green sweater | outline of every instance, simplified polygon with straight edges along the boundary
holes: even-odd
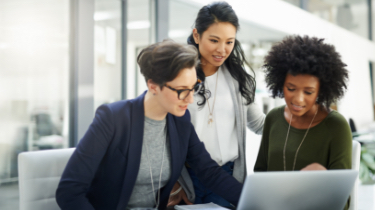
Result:
[[[294,170],[299,170],[312,163],[316,162],[322,165],[328,169],[351,169],[352,147],[352,137],[350,128],[344,117],[336,111],[331,111],[325,119],[317,125],[310,129],[298,153]],[[262,140],[256,162],[254,167],[254,171],[284,171],[283,156],[283,151],[289,124],[284,117],[284,106],[271,110],[266,117],[263,132]],[[286,170],[292,171],[295,153],[305,134],[306,129],[297,129],[291,126],[286,148]],[[348,209],[349,200],[345,208]]]
[[[299,170],[312,163],[316,162],[322,165],[328,169],[351,169],[352,147],[352,137],[349,125],[343,116],[336,111],[331,111],[325,119],[317,125],[310,129],[299,151],[296,162],[295,170]],[[284,116],[284,106],[273,109],[266,117],[261,144],[256,163],[253,171],[284,171],[283,156],[283,150],[289,125]],[[291,126],[286,148],[286,170],[292,170],[295,155],[296,151],[306,132],[306,129],[297,129]]]

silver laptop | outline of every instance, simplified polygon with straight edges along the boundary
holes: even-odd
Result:
[[[354,170],[329,170],[327,171],[300,171],[278,172],[257,172],[248,176],[246,179],[237,208],[239,210],[311,210],[343,210],[353,188],[358,172]]]

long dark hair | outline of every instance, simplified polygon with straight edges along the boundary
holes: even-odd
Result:
[[[254,98],[256,85],[255,78],[247,73],[244,68],[244,64],[250,66],[246,60],[240,42],[236,39],[234,43],[234,47],[231,53],[224,63],[231,75],[239,84],[239,90],[241,94],[246,100],[245,104],[247,105],[254,102]],[[198,13],[197,17],[195,21],[195,27],[199,35],[201,35],[213,24],[219,22],[227,22],[231,23],[235,27],[238,32],[239,28],[239,22],[237,16],[231,6],[226,2],[215,2],[201,8]],[[207,90],[203,87],[198,94],[202,97],[202,101],[197,103],[199,106],[203,106],[207,100],[204,96]],[[205,81],[205,75],[201,66],[202,65],[198,65],[197,70],[197,76],[203,81]],[[187,38],[187,43],[194,46],[199,50],[199,46],[195,42],[192,34]],[[255,72],[250,68],[253,73]]]

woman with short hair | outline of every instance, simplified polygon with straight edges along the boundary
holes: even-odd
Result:
[[[165,209],[173,186],[180,175],[182,168],[187,161],[201,179],[204,180],[209,188],[227,199],[233,204],[237,204],[241,191],[242,185],[232,177],[222,170],[211,158],[198,138],[190,121],[190,114],[187,110],[188,104],[193,103],[193,93],[200,90],[201,81],[197,79],[195,67],[197,60],[197,51],[191,46],[183,45],[170,41],[166,41],[149,46],[141,51],[138,57],[138,63],[147,83],[148,90],[135,99],[119,101],[114,103],[102,105],[97,109],[94,119],[87,132],[78,144],[63,173],[56,194],[56,200],[61,209],[73,210],[98,209],[129,209],[141,207],[146,208]]]

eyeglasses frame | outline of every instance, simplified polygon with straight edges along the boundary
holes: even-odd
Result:
[[[196,83],[192,89],[180,89],[178,90],[169,86],[170,85],[165,84],[163,85],[173,91],[177,92],[178,96],[179,101],[180,100],[184,100],[189,96],[191,91],[195,91],[194,90],[197,85],[201,85],[203,84],[201,80],[199,78]],[[189,91],[189,92],[186,96],[185,98],[181,99],[180,98],[180,94],[185,91]]]

